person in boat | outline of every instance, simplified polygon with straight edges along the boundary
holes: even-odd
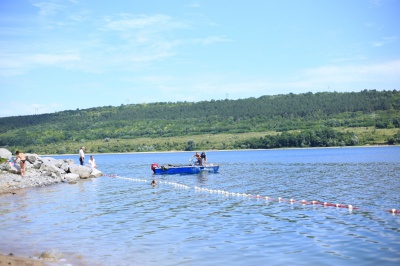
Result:
[[[207,160],[205,152],[204,151],[201,153],[201,157],[202,159],[204,164],[208,163],[207,162]]]
[[[25,174],[26,163],[26,159],[25,155],[17,150],[16,152],[16,156],[14,160],[14,164],[19,158],[20,160],[20,172],[21,176],[24,176]]]
[[[90,155],[90,158],[88,162],[88,166],[92,168],[97,168],[97,165],[93,155]]]
[[[202,157],[201,156],[197,151],[194,156],[195,158],[196,156],[197,162],[200,166],[201,164],[202,166]]]

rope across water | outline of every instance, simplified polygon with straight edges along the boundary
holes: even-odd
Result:
[[[263,199],[267,201],[271,201],[284,202],[292,204],[311,205],[317,205],[325,207],[332,207],[348,209],[351,213],[354,210],[359,210],[359,208],[353,205],[349,204],[331,203],[321,201],[311,200],[313,201],[301,200],[289,199],[285,199],[281,197],[275,198],[266,196],[241,193],[232,192],[221,190],[209,189],[201,187],[195,186],[193,189],[198,192],[211,193],[221,194],[222,195],[236,197],[242,197],[259,199]],[[109,176],[107,177],[122,179],[134,182],[141,182],[150,184],[153,181],[151,180],[136,178],[131,178],[123,177],[116,175],[111,175],[103,174],[103,176]],[[192,189],[189,186],[175,182],[167,181],[158,181],[159,184],[164,184],[171,185],[177,188],[186,189]],[[394,209],[387,210],[385,211],[395,215],[400,214],[400,210]]]

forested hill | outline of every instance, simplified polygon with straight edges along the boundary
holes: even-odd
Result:
[[[109,138],[132,139],[143,137],[163,137],[226,133],[240,133],[251,132],[300,130],[318,127],[362,127],[373,126],[377,128],[400,128],[400,91],[365,91],[346,93],[330,92],[280,95],[236,100],[216,100],[197,102],[164,102],[145,104],[137,104],[123,105],[116,107],[108,106],[38,115],[22,116],[0,118],[0,147],[7,146],[22,146],[47,144],[62,141],[71,141],[92,140]]]

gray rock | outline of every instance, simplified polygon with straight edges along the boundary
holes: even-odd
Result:
[[[96,178],[102,176],[102,172],[97,169],[93,168],[90,174],[90,178]]]
[[[38,158],[38,155],[36,154],[32,154],[26,153],[28,154],[25,154],[26,159],[29,163],[34,164]]]
[[[61,159],[56,159],[49,157],[42,157],[44,158],[39,157],[39,160],[43,163],[41,164],[53,165],[58,168],[62,168],[65,163],[66,163],[65,160]],[[68,162],[67,163],[68,165]]]
[[[64,179],[68,182],[76,181],[80,179],[79,175],[77,174],[72,173],[68,173],[64,175]]]
[[[58,162],[54,161],[45,161],[41,166],[39,170],[43,172],[46,172],[50,174],[50,175],[54,174],[59,177],[66,172],[55,165],[57,164],[54,164]]]
[[[35,154],[24,154],[27,158],[26,167],[26,176],[20,176],[20,167],[19,163],[11,163],[7,162],[0,164],[0,193],[7,193],[11,190],[25,188],[37,187],[50,185],[62,182],[73,184],[77,182],[77,180],[82,179],[93,178],[102,176],[102,172],[97,169],[92,169],[85,166],[76,165],[73,159],[56,159],[49,157],[41,157]],[[11,156],[11,152],[6,149],[1,150],[5,156]]]
[[[36,169],[40,169],[41,166],[43,162],[39,160],[37,160],[32,164],[32,168]]]
[[[10,170],[12,165],[9,163],[2,163],[4,164],[0,164],[0,169],[4,171],[9,171]]]
[[[20,172],[20,168],[18,164],[12,164],[14,165],[9,165],[8,172],[14,174],[19,174]]]
[[[64,161],[60,166],[60,170],[61,168],[64,172],[68,172],[69,170],[69,166],[70,164],[69,163]]]
[[[0,148],[0,158],[1,158],[5,159],[10,160],[12,156],[12,153],[8,150],[4,148]]]
[[[69,165],[75,164],[75,161],[72,159],[64,159],[64,162],[68,164]]]
[[[87,167],[79,165],[70,165],[69,170],[70,173],[78,174],[81,179],[85,179],[89,178],[91,173],[91,169]]]

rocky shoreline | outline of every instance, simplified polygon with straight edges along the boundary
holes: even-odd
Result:
[[[95,178],[102,176],[102,172],[94,168],[78,165],[71,159],[55,159],[51,157],[42,157],[35,154],[29,154],[25,153],[26,161],[26,174],[23,176],[20,175],[20,165],[18,159],[14,164],[11,160],[13,154],[5,148],[0,148],[0,196],[11,195],[18,195],[21,190],[38,187],[42,187],[60,183],[74,184],[83,179]],[[48,262],[52,265],[58,265],[63,254],[55,250],[43,251],[40,256],[27,258],[13,256],[11,249],[7,251],[0,249],[0,266],[5,265],[25,265],[38,266],[47,265]],[[3,252],[6,252],[10,255],[1,254]]]
[[[102,176],[102,172],[94,168],[78,165],[71,159],[55,159],[51,157],[41,157],[36,154],[25,154],[26,160],[26,174],[23,176],[20,175],[20,168],[18,159],[15,163],[9,161],[12,157],[12,153],[4,148],[0,148],[0,158],[4,161],[0,165],[0,194],[11,193],[16,193],[16,191],[22,189],[46,186],[59,183],[66,183],[73,184],[82,179],[94,178]]]

